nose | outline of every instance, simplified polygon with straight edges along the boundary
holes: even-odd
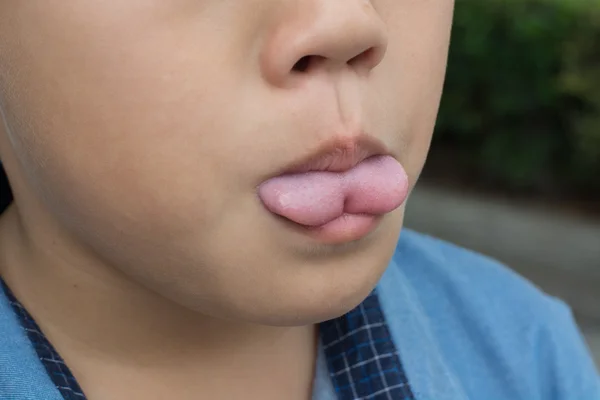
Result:
[[[299,75],[313,74],[325,71],[331,73],[345,69],[350,69],[361,75],[366,75],[383,60],[386,51],[388,38],[385,24],[369,0],[292,0],[289,9],[284,12],[284,17],[279,20],[263,49],[261,60],[261,68],[266,79],[279,86]]]

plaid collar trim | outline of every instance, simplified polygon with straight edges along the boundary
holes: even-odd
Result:
[[[4,281],[0,279],[1,285],[12,307],[28,337],[47,373],[49,377],[60,393],[65,400],[86,400],[85,395],[68,367],[55,349],[49,342],[37,324],[28,312],[15,297]]]
[[[357,308],[338,318],[320,323],[320,336],[330,376],[338,400],[415,400],[414,396],[386,322],[376,291],[373,291]],[[15,297],[1,278],[0,283],[11,305],[45,369],[48,375],[65,400],[86,400],[86,397],[70,370],[31,316]]]
[[[399,354],[390,334],[376,291],[373,291],[358,307],[341,317],[321,324],[321,338],[331,378],[337,397],[341,400],[415,400],[414,395],[401,362]]]

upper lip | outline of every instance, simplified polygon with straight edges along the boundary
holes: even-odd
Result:
[[[287,165],[283,170],[282,174],[299,173],[313,171],[322,171],[341,172],[349,170],[367,158],[377,155],[387,155],[389,152],[384,144],[379,140],[364,133],[358,135],[347,137],[334,137],[326,141],[322,142],[312,151]]]

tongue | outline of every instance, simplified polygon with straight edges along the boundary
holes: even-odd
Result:
[[[377,215],[387,213],[401,205],[407,196],[408,180],[403,167],[391,156],[376,156],[365,160],[350,170],[342,173],[319,171],[282,175],[266,181],[260,186],[258,194],[263,203],[268,210],[299,224],[309,226],[321,226],[345,214],[366,214]]]

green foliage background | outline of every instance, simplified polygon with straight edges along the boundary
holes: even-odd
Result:
[[[457,0],[455,21],[449,60],[447,80],[432,150],[434,156],[437,148],[453,149],[457,169],[477,171],[479,178],[509,190],[550,191],[565,191],[595,196],[600,194],[600,0]]]

